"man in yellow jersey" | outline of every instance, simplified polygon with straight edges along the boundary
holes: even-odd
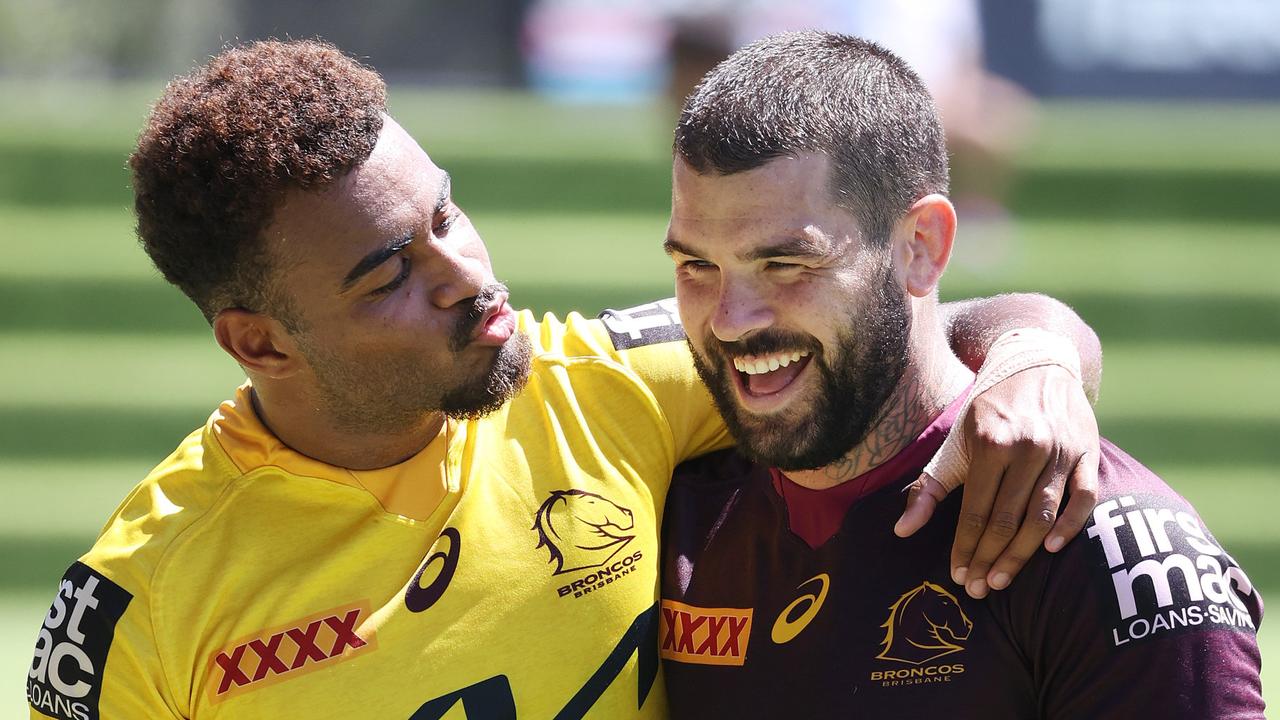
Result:
[[[661,717],[667,708],[657,671],[657,530],[671,472],[679,461],[728,445],[724,424],[694,371],[672,303],[667,300],[590,321],[573,313],[565,320],[512,311],[475,228],[453,202],[449,177],[385,112],[385,89],[379,76],[321,42],[270,42],[229,50],[169,86],[152,111],[131,161],[140,237],[159,270],[202,309],[220,346],[244,368],[248,381],[124,500],[90,550],[66,572],[40,629],[26,687],[34,718],[226,718]],[[1005,325],[1027,323],[1020,305],[985,323],[993,302],[965,305],[957,322],[978,340],[960,352],[976,356]],[[1097,347],[1073,319],[1081,347]]]

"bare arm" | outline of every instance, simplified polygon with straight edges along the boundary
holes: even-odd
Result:
[[[1059,334],[1071,340],[1079,353],[1084,390],[1091,403],[1096,403],[1099,395],[1102,372],[1102,350],[1097,334],[1069,306],[1049,296],[1033,293],[1011,293],[991,297],[948,302],[940,305],[940,312],[950,346],[959,359],[975,372],[979,369],[991,344],[1005,332],[1024,327],[1035,327]]]
[[[1040,294],[1014,294],[945,304],[941,309],[952,349],[969,367],[978,370],[997,340],[1011,330],[1023,330],[1002,343],[1001,359],[992,364],[984,384],[980,383],[938,455],[910,490],[906,509],[895,530],[902,536],[911,535],[928,520],[937,504],[962,483],[966,486],[952,550],[953,578],[975,597],[1006,587],[1041,544],[1053,553],[1079,534],[1096,501],[1099,436],[1090,400],[1097,398],[1101,369],[1101,348],[1095,333],[1065,304]],[[1009,368],[1009,351],[1038,355],[1044,349],[1046,358],[1063,358],[1062,365],[1049,360],[1019,370]],[[1065,366],[1076,364],[1062,338],[1067,339],[1079,357],[1079,377]],[[1058,511],[1065,492],[1071,498],[1059,517]],[[1038,335],[1027,328],[1048,331]]]

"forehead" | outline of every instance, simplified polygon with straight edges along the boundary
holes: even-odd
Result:
[[[694,243],[729,242],[738,245],[777,240],[782,235],[819,234],[833,237],[858,236],[857,222],[852,214],[835,204],[831,193],[830,162],[826,156],[818,153],[807,153],[794,157],[780,157],[752,170],[726,175],[711,173],[699,174],[680,158],[674,160],[671,230],[673,238]]]
[[[374,149],[367,160],[327,187],[317,191],[292,190],[287,193],[267,230],[267,246],[275,256],[300,267],[339,265],[345,274],[350,264],[373,248],[409,234],[429,220],[446,177],[414,139],[389,117],[384,117],[384,125]]]

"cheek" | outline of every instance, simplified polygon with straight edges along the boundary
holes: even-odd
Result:
[[[843,295],[840,288],[834,285],[829,278],[808,276],[789,282],[768,284],[766,291],[771,301],[776,307],[785,308],[789,314],[806,322],[821,322],[832,316],[832,309],[839,304]]]
[[[436,344],[443,344],[453,330],[451,322],[455,316],[436,311],[428,301],[428,289],[422,279],[412,279],[390,296],[368,306],[347,327],[341,342],[357,342],[362,345],[392,351],[398,348],[415,349],[419,352]]]
[[[703,326],[714,309],[717,300],[715,288],[706,283],[696,281],[686,277],[677,276],[675,287],[677,303],[682,324],[687,328],[697,328]]]
[[[850,319],[856,317],[869,299],[862,291],[829,279],[796,282],[780,290],[778,307],[786,307],[787,323],[811,335],[825,346],[831,346],[842,333],[857,332],[857,328],[849,328]]]

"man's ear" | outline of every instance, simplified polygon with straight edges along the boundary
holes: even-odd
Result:
[[[947,198],[939,194],[930,194],[916,201],[899,223],[894,234],[894,258],[898,276],[903,285],[913,296],[924,297],[933,292],[949,260],[956,231],[956,216],[955,209]]]
[[[276,379],[281,379],[294,374],[299,370],[302,359],[296,344],[280,322],[268,316],[238,308],[221,310],[215,317],[213,323],[214,334],[218,344],[242,366],[246,372]]]

